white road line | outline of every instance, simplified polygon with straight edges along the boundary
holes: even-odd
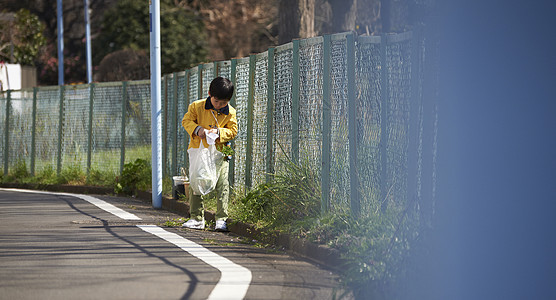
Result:
[[[246,268],[236,264],[229,260],[185,238],[174,233],[169,232],[155,225],[136,225],[141,229],[159,237],[177,246],[183,250],[207,263],[221,272],[221,278],[207,299],[243,299],[246,294],[252,278],[251,271]]]
[[[97,198],[88,195],[76,194],[72,196],[78,197],[104,210],[125,220],[142,220],[135,215],[121,209],[111,204]],[[66,195],[72,195],[71,193]]]
[[[136,225],[141,229],[171,243],[220,271],[221,275],[220,279],[207,299],[227,299],[231,300],[238,299],[243,299],[249,287],[252,277],[251,271],[246,268],[236,264],[229,260],[207,249],[202,246],[176,234],[169,232],[155,225]],[[29,193],[59,195],[78,197],[116,216],[125,220],[140,220],[142,219],[100,199],[88,195],[64,193],[18,189],[0,188],[0,190]]]
[[[28,190],[22,189],[12,189],[0,188],[1,190],[30,193],[42,194],[61,195],[68,196],[77,197],[90,203],[105,211],[110,213],[122,219],[127,220],[140,220],[142,219],[133,214],[127,212],[111,204],[97,198],[88,195],[53,192],[43,191]]]

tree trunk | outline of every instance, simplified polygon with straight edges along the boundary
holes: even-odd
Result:
[[[337,32],[354,31],[355,27],[357,12],[357,0],[329,0],[332,8],[332,31]]]
[[[315,29],[314,25],[315,21],[315,0],[281,0],[279,6],[279,43],[282,44],[287,43],[296,38],[305,38],[315,36]]]
[[[306,38],[315,36],[315,25],[314,27],[315,21],[315,0],[299,0],[300,19],[300,23],[299,38]]]

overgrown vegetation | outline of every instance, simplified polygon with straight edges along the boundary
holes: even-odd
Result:
[[[247,192],[244,197],[233,199],[231,207],[233,216],[236,220],[258,225],[256,226],[284,231],[288,231],[297,223],[308,218],[313,218],[319,215],[320,209],[320,184],[317,173],[309,168],[309,161],[304,161],[300,164],[295,163],[286,157],[282,162],[283,167],[276,174],[272,174],[272,181],[258,186]]]
[[[7,182],[24,183],[30,181],[31,174],[28,170],[26,162],[22,160],[19,160],[15,165],[6,176],[2,178],[3,182]]]
[[[137,190],[148,190],[151,186],[151,167],[150,163],[146,160],[142,159],[136,159],[135,161],[130,163],[124,164],[123,170],[121,175],[118,179],[115,185],[115,193],[123,193],[129,195],[131,195],[137,192]]]
[[[338,212],[342,209],[334,209],[329,213],[321,214],[320,209],[321,193],[319,176],[311,169],[308,160],[297,164],[286,158],[270,183],[264,183],[243,194],[236,193],[230,206],[230,214],[234,219],[253,224],[260,228],[271,229],[297,235],[313,242],[326,245],[339,250],[346,265],[341,266],[343,283],[352,291],[356,299],[395,299],[399,297],[399,288],[406,277],[410,252],[419,239],[417,207],[411,203],[390,205],[384,211],[378,210],[371,214],[357,217]]]
[[[93,169],[90,170],[88,175],[77,165],[71,165],[61,170],[60,174],[57,174],[56,169],[51,165],[47,165],[36,172],[34,176],[32,176],[25,161],[22,160],[17,162],[14,166],[10,168],[7,176],[0,177],[2,182],[9,183],[47,184],[48,185],[59,184],[80,185],[103,186],[111,186],[115,183],[116,174],[109,172],[103,172]]]
[[[412,249],[418,241],[419,237],[416,217],[408,215],[409,210],[393,207],[383,212],[379,210],[375,215],[362,216],[355,218],[350,215],[329,213],[305,221],[302,226],[297,228],[299,235],[313,242],[327,245],[338,250],[346,263],[342,268],[343,272],[343,281],[353,292],[357,299],[396,299],[400,291],[400,286],[407,275],[408,262]]]

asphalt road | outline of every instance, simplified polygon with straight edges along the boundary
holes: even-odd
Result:
[[[202,299],[213,298],[230,299],[237,297],[248,299],[331,299],[339,285],[337,276],[302,259],[290,256],[280,251],[258,247],[233,234],[177,228],[167,228],[162,225],[166,220],[179,218],[179,216],[162,210],[154,210],[146,203],[135,199],[97,195],[89,198],[98,199],[135,216],[137,220],[116,215],[101,204],[70,195],[34,193],[0,189],[0,299]],[[157,231],[166,237],[158,236],[148,231]]]

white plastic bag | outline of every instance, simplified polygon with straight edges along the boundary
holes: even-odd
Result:
[[[208,144],[211,145],[215,145],[216,139],[220,138],[218,137],[220,136],[216,133],[212,132],[208,132],[206,135],[206,139]]]
[[[199,148],[191,148],[188,150],[190,162],[189,173],[190,185],[195,195],[205,195],[211,192],[215,188],[217,181],[216,161],[219,157],[217,149],[214,144],[207,147],[205,147],[203,142],[201,141]]]

